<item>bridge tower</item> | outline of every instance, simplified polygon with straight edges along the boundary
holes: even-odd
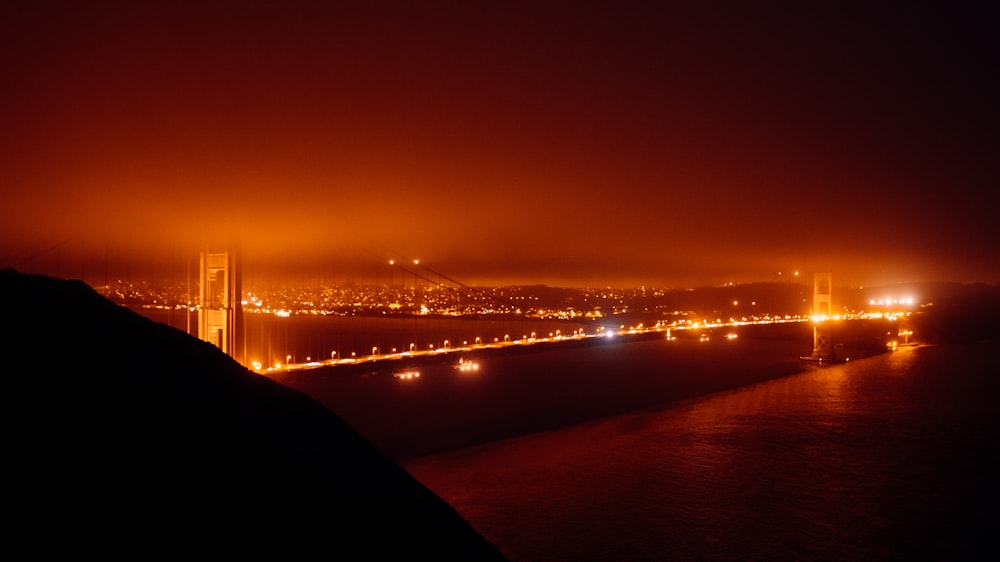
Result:
[[[827,361],[835,360],[835,353],[830,324],[830,318],[832,314],[832,274],[829,272],[815,273],[814,282],[814,295],[812,312],[814,331],[814,343],[812,355],[807,358],[812,360]]]
[[[241,282],[242,272],[239,247],[232,241],[225,249],[221,250],[207,246],[201,253],[200,266],[198,325],[198,337],[216,346],[242,364],[245,364],[245,351],[243,343],[242,292]]]

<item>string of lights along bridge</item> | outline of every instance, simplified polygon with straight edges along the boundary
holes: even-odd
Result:
[[[596,338],[623,337],[661,332],[663,338],[684,337],[698,341],[730,341],[743,325],[812,321],[815,326],[811,354],[806,341],[803,358],[836,360],[835,347],[821,321],[878,317],[904,318],[920,306],[913,295],[873,294],[838,288],[834,294],[830,273],[817,274],[812,286],[804,282],[810,275],[782,275],[757,283],[723,285],[708,292],[686,289],[635,287],[560,288],[543,285],[503,286],[473,286],[415,259],[390,251],[359,251],[353,256],[324,259],[320,266],[300,264],[290,258],[284,263],[270,263],[258,257],[244,261],[238,244],[156,256],[146,255],[100,265],[75,256],[73,244],[58,244],[17,261],[18,269],[82,279],[108,298],[214,344],[246,367],[262,372],[310,368],[455,353],[461,357],[480,350]],[[908,343],[911,333],[902,322],[889,343]]]
[[[198,305],[190,307],[198,313],[197,336],[218,346],[246,366],[260,372],[302,369],[443,354],[459,353],[461,370],[473,370],[472,363],[464,360],[463,354],[494,348],[657,333],[670,340],[688,329],[703,332],[697,339],[708,342],[712,330],[729,329],[717,337],[735,339],[740,325],[812,321],[814,328],[813,351],[802,358],[820,361],[838,360],[826,321],[864,317],[906,315],[914,302],[900,299],[862,311],[834,305],[830,273],[818,273],[810,293],[799,292],[802,303],[780,313],[753,300],[742,305],[735,299],[726,313],[694,314],[689,310],[666,310],[657,305],[664,292],[645,289],[572,289],[573,299],[557,289],[541,286],[476,288],[427,266],[418,259],[372,254],[360,271],[343,272],[295,288],[288,285],[245,287],[240,261],[234,253],[204,251],[201,256]]]

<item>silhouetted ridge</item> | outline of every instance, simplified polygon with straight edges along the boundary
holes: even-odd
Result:
[[[335,414],[306,395],[247,370],[212,345],[111,303],[80,282],[61,280],[0,270],[0,287],[5,323],[4,347],[8,437],[6,444],[7,474],[12,490],[7,500],[8,515],[15,519],[12,536],[46,541],[46,548],[66,547],[76,552],[127,553],[142,556],[161,551],[298,554],[371,559],[401,555],[415,558],[476,560],[505,558],[446,503],[385,456]]]

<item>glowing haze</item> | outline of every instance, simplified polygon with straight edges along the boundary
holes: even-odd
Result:
[[[5,80],[0,111],[1,266],[31,269],[33,256],[59,245],[100,258],[121,251],[186,252],[206,236],[239,231],[245,252],[263,263],[272,255],[288,262],[330,261],[359,248],[390,248],[473,283],[511,282],[684,285],[767,280],[786,270],[830,270],[863,284],[926,280],[999,281],[998,181],[996,19],[969,6],[854,8],[850,3],[642,2],[195,2],[14,3],[0,6],[0,64]]]

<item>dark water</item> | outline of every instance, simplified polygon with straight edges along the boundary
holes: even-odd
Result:
[[[408,461],[404,466],[461,512],[479,530],[513,560],[916,560],[994,559],[997,548],[997,408],[1000,341],[968,345],[913,347],[844,364],[808,367],[808,371],[732,390],[549,431]]]
[[[542,345],[461,356],[481,364],[472,374],[455,370],[458,353],[421,363],[379,362],[349,370],[338,367],[271,375],[279,382],[306,392],[338,414],[458,510],[470,523],[514,561],[589,560],[976,560],[995,558],[997,449],[1000,342],[912,347],[872,355],[865,342],[884,330],[880,325],[842,336],[850,362],[824,366],[798,359],[811,351],[812,337],[808,324],[739,328],[736,340],[723,337],[731,330],[714,330],[708,342],[693,332],[671,341],[660,335],[584,345]],[[329,348],[337,337],[365,342],[374,337],[436,340],[551,328],[467,323],[410,325],[380,321],[344,326],[321,319],[304,319],[268,336],[272,347],[287,337],[289,349]],[[395,379],[394,370],[419,369],[420,379]]]
[[[513,436],[547,430],[794,373],[804,368],[799,355],[811,351],[811,333],[806,325],[786,325],[715,331],[708,342],[700,341],[701,333],[682,334],[676,339],[668,341],[663,333],[558,344],[543,344],[469,353],[449,353],[429,361],[364,363],[350,370],[340,367],[269,375],[283,384],[306,392],[342,417],[397,461]],[[481,368],[465,374],[454,369],[459,357],[476,361]],[[419,370],[420,380],[394,380],[393,371]],[[738,339],[725,339],[727,333],[738,333]]]

